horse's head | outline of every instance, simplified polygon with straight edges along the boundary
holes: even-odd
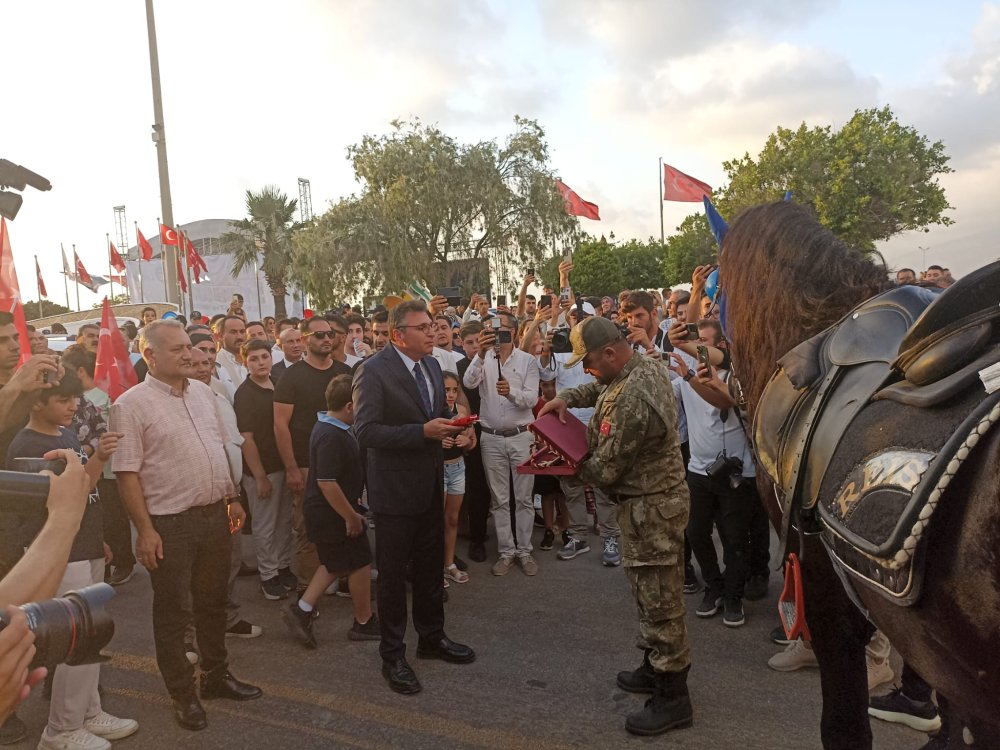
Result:
[[[877,293],[888,285],[885,265],[875,263],[862,252],[849,248],[818,223],[806,209],[798,205],[783,201],[753,207],[741,213],[728,230],[720,254],[720,284],[724,298],[726,334],[731,343],[735,372],[752,412],[779,358],[800,342],[832,325],[860,301]]]

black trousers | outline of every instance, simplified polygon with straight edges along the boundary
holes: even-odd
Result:
[[[749,485],[752,491],[753,505],[749,522],[748,547],[747,563],[749,576],[762,576],[766,578],[770,576],[770,559],[769,550],[771,525],[769,518],[759,495],[755,482],[750,481]]]
[[[162,539],[163,557],[150,574],[153,591],[153,626],[157,663],[169,693],[177,699],[194,692],[194,668],[186,658],[184,640],[187,625],[193,621],[201,657],[201,669],[208,673],[227,669],[228,660],[225,639],[227,590],[232,546],[226,504],[220,501],[207,506],[196,507],[177,514],[152,517],[153,526]]]
[[[468,512],[469,520],[469,533],[471,542],[483,544],[487,539],[487,523],[490,513],[490,493],[478,443],[476,448],[465,456],[466,484],[466,490],[463,503]]]
[[[123,568],[132,568],[136,562],[132,547],[131,526],[122,502],[116,478],[100,478],[98,482],[98,491],[100,495],[104,537],[113,554],[112,565]]]
[[[435,642],[444,636],[443,578],[442,572],[444,527],[443,502],[438,498],[424,514],[403,516],[375,513],[376,561],[378,572],[377,601],[381,632],[380,654],[385,662],[404,657],[406,652],[405,637],[407,625],[406,570],[409,562],[412,570],[412,603],[414,628],[422,641]]]
[[[691,497],[688,533],[691,548],[697,560],[708,590],[727,598],[742,598],[747,571],[747,543],[752,504],[757,502],[755,487],[744,480],[735,490],[729,484],[710,479],[709,477],[689,472],[688,483]],[[725,571],[720,571],[718,558],[712,538],[713,525],[717,528],[722,545]]]

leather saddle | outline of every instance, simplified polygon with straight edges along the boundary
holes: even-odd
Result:
[[[826,475],[843,438],[864,408],[877,401],[890,401],[910,409],[933,409],[952,402],[978,382],[978,371],[1000,359],[1000,260],[973,272],[942,292],[914,286],[897,287],[861,303],[838,323],[794,348],[782,358],[756,409],[752,435],[759,464],[774,482],[784,514],[781,534],[783,551],[793,522],[803,533],[822,533],[830,528],[831,518],[816,510]],[[897,521],[896,530],[867,545],[859,538],[851,540],[868,555],[888,555],[904,534],[905,513]]]

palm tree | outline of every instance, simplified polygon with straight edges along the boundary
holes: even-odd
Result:
[[[246,191],[246,206],[248,217],[231,224],[233,231],[228,232],[221,237],[222,244],[233,257],[232,273],[234,277],[248,269],[260,267],[264,273],[266,282],[274,299],[275,318],[285,317],[286,275],[293,234],[304,225],[293,220],[297,209],[297,200],[291,199],[276,186],[268,185],[256,193],[250,190]]]

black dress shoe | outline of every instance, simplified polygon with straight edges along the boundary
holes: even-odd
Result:
[[[408,695],[418,693],[422,690],[422,686],[405,658],[401,658],[391,661],[382,661],[382,675],[388,682],[391,689],[395,692]]]
[[[205,712],[197,696],[193,694],[186,697],[172,699],[175,719],[182,728],[194,731],[202,730],[207,727],[207,721]]]
[[[432,643],[418,642],[417,653],[417,658],[434,658],[458,664],[474,662],[476,653],[469,647],[455,642],[446,637],[442,637],[438,642]]]
[[[483,543],[475,542],[471,542],[469,546],[469,559],[475,562],[485,562],[487,558],[486,557],[485,545]]]
[[[206,700],[220,698],[224,698],[239,701],[246,701],[261,697],[262,693],[260,688],[238,680],[227,670],[219,674],[201,674],[201,697]]]

